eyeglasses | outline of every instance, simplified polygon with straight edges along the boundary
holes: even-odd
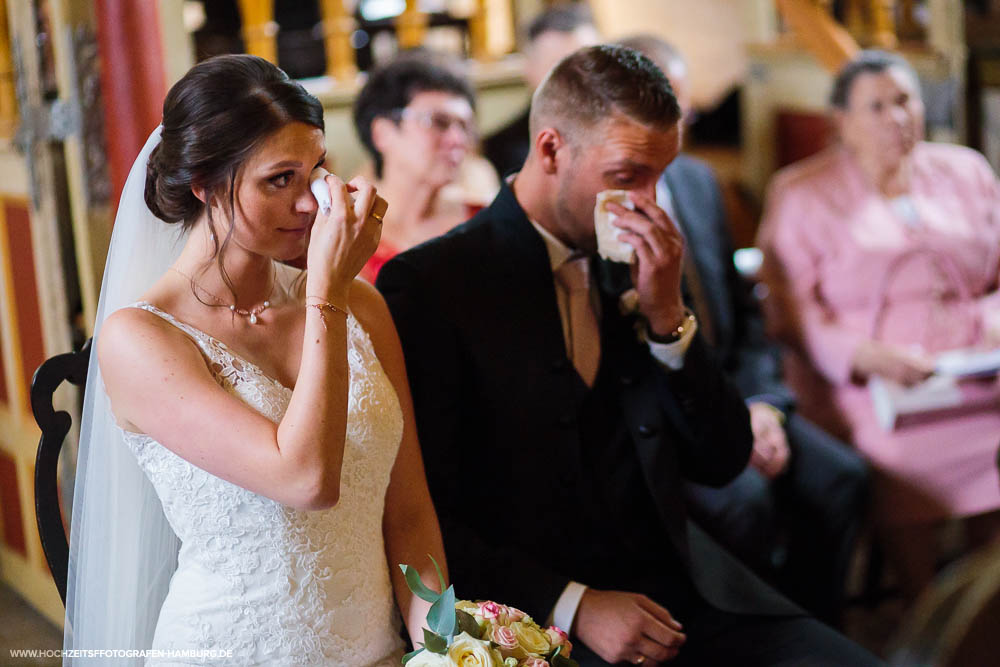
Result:
[[[477,135],[477,131],[473,119],[468,119],[440,110],[419,110],[407,108],[393,110],[392,116],[398,120],[409,118],[423,128],[431,130],[442,135],[446,134],[452,127],[456,127],[469,141],[474,141]]]

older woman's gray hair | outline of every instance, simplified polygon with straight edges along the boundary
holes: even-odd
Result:
[[[843,66],[835,77],[829,100],[831,106],[836,109],[843,109],[847,107],[851,89],[857,78],[863,74],[877,74],[892,68],[896,68],[908,74],[911,78],[919,94],[920,86],[919,78],[913,68],[906,59],[895,53],[875,49],[861,51],[853,59]]]

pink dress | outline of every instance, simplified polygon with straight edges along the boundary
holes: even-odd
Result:
[[[801,410],[851,439],[880,472],[875,506],[882,521],[904,523],[976,514],[1000,508],[1000,484],[995,460],[1000,439],[1000,405],[995,402],[961,414],[939,417],[885,431],[877,424],[867,387],[852,380],[850,366],[857,345],[867,339],[921,348],[929,354],[982,343],[984,324],[1000,314],[997,284],[1000,267],[1000,184],[986,161],[976,151],[953,145],[923,143],[914,148],[911,193],[905,198],[890,201],[871,186],[846,150],[837,146],[780,171],[771,185],[758,241],[765,254],[764,278],[771,292],[766,305],[771,329],[793,344],[786,358],[786,375],[802,400]]]
[[[404,249],[406,248],[399,249],[392,245],[386,240],[382,239],[373,255],[369,259],[360,272],[360,277],[372,284],[376,282],[377,276],[383,265]],[[476,204],[465,204],[465,211],[466,219],[470,218],[480,211],[484,206]]]

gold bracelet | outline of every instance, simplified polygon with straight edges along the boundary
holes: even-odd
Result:
[[[308,295],[304,297],[306,302],[311,299],[316,301],[316,302],[330,305],[336,309],[346,313],[346,306],[342,308],[330,302],[324,297],[313,295]]]
[[[328,310],[335,313],[342,313],[346,317],[348,313],[346,310],[326,301],[321,301],[317,303],[307,303],[306,308],[316,308],[319,313],[321,320],[325,330],[328,330],[325,311]],[[315,297],[306,297],[309,298],[317,298]]]

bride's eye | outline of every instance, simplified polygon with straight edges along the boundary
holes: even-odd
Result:
[[[290,182],[294,174],[292,171],[286,171],[271,177],[268,179],[271,184],[279,188],[286,187]]]

